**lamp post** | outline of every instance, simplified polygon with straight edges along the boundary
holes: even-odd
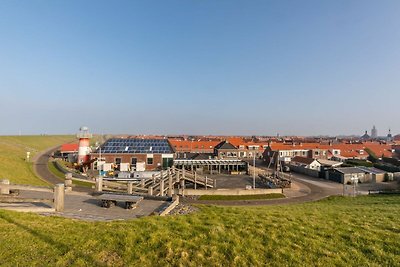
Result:
[[[256,166],[255,159],[256,159],[255,152],[254,150],[253,155],[253,189],[255,189],[255,176],[256,168],[255,170]]]
[[[357,196],[356,195],[357,186],[358,182],[358,178],[356,177],[352,177],[351,180],[353,184],[353,197]]]
[[[99,150],[99,156],[97,162],[97,168],[99,172],[99,178],[101,175],[101,170],[100,166],[101,158],[101,144],[98,142],[96,142],[96,146],[98,146]]]

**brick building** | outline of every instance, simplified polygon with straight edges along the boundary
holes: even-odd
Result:
[[[113,138],[108,140],[98,149],[93,153],[91,153],[91,158],[101,158],[98,163],[113,163],[117,171],[122,163],[129,164],[131,170],[136,170],[137,164],[144,165],[146,171],[165,169],[173,165],[174,152],[167,139],[151,139],[129,138]],[[97,161],[92,167],[92,169],[97,169]]]

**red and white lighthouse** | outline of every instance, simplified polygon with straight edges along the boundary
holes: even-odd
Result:
[[[89,128],[84,126],[80,128],[80,132],[76,135],[79,139],[78,159],[78,164],[84,163],[88,161],[89,161],[90,153],[90,138],[92,138],[92,134],[89,133]]]

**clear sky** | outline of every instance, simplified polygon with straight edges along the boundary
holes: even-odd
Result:
[[[166,134],[211,134],[276,135],[361,134],[375,124],[382,136],[390,126],[394,133],[400,133],[400,1],[335,0],[297,1],[237,1],[231,0],[171,1],[167,0],[153,1],[20,1],[2,0],[0,4],[0,90],[1,94],[0,115],[0,134],[75,133],[82,124],[97,133]]]

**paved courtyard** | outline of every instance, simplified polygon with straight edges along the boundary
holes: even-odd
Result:
[[[75,192],[65,194],[65,208],[63,212],[54,213],[54,210],[51,204],[39,203],[16,203],[12,204],[8,203],[0,203],[0,208],[28,211],[38,212],[45,215],[55,215],[69,218],[93,221],[100,221],[121,220],[132,219],[150,215],[168,203],[166,201],[152,200],[146,199],[140,202],[136,209],[130,210],[124,208],[123,203],[118,203],[117,205],[107,209],[100,206],[97,198],[88,194]],[[25,198],[39,198],[43,199],[48,198],[53,198],[53,194],[44,192],[21,191],[19,196]]]
[[[222,174],[219,174],[215,175],[208,175],[208,177],[216,180],[217,189],[226,188],[240,188],[245,189],[247,185],[248,186],[252,186],[253,184],[253,177],[252,177],[248,175],[234,175]],[[266,188],[260,182],[259,178],[257,176],[256,179],[256,187],[261,188]]]

